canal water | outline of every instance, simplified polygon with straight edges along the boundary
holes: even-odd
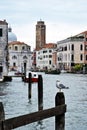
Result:
[[[61,81],[60,82],[69,87],[69,89],[63,90],[65,97],[65,101],[67,105],[67,111],[65,115],[65,130],[87,130],[87,75],[79,74],[68,74],[62,73],[59,75],[50,75],[42,73],[38,73],[41,74],[42,74],[43,80],[43,97],[44,109],[50,108],[55,106],[55,96],[58,90],[56,87],[56,81],[57,79]],[[37,89],[37,84],[33,84],[32,87],[32,97],[30,102],[28,99],[28,84],[23,82],[22,82],[21,78],[13,78],[12,82],[10,82],[0,83],[0,102],[3,102],[5,112],[5,116],[6,120],[8,118],[15,117],[21,115],[27,114],[32,112],[36,112],[38,109]],[[15,130],[55,130],[55,118],[53,117],[48,119],[47,119],[40,121],[42,122],[37,122],[21,127],[20,127]]]

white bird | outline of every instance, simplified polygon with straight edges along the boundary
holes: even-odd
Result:
[[[56,86],[59,90],[60,93],[61,91],[61,89],[69,89],[69,87],[67,87],[64,85],[58,82],[60,82],[58,79],[56,82]]]

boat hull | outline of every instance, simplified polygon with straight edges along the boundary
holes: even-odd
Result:
[[[38,78],[31,78],[31,82],[33,83],[37,83],[38,82]],[[28,83],[29,83],[29,78],[25,78],[25,80],[24,81]]]
[[[50,71],[46,71],[45,74],[55,74],[56,75],[61,73],[60,70],[52,70]]]

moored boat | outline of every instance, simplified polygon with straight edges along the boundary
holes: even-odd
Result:
[[[53,70],[45,71],[45,74],[60,74],[61,72],[58,68],[57,70]]]
[[[26,74],[26,78],[25,76],[24,81],[28,83],[29,81],[29,73],[31,73],[31,79],[32,83],[38,82],[38,74],[35,72],[29,72]]]
[[[3,82],[4,81],[4,77],[0,76],[0,82]]]

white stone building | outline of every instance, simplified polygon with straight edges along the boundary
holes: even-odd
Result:
[[[36,52],[36,67],[42,70],[45,69],[49,69],[47,70],[52,69],[53,69],[54,65],[53,67],[53,60],[52,56],[53,52],[56,47],[56,44],[52,43],[48,43],[50,44],[45,44],[43,48],[37,51]]]
[[[26,66],[26,70],[30,70],[32,66],[32,54],[30,46],[24,43],[25,42],[13,41],[15,42],[11,42],[8,44],[9,56],[9,69],[17,70],[22,71],[24,70],[24,66]]]

